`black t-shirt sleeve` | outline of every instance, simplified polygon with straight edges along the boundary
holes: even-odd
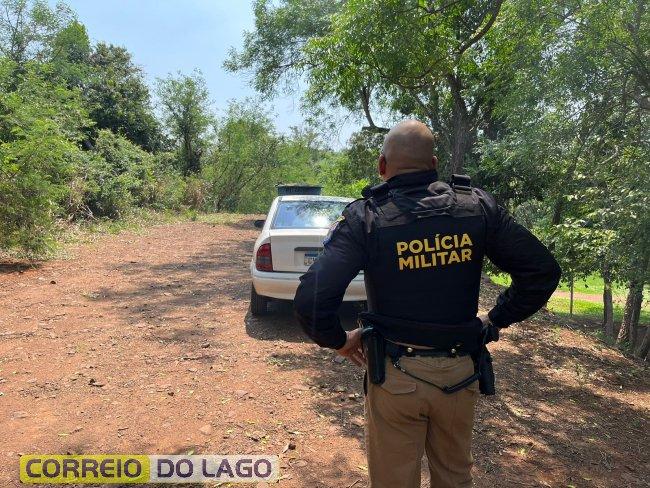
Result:
[[[367,259],[362,222],[351,210],[346,210],[343,214],[345,218],[339,222],[326,240],[323,253],[301,278],[294,301],[294,308],[299,321],[306,334],[320,346],[338,349],[345,345],[346,335],[339,318],[338,311],[348,285],[364,267]]]
[[[498,206],[494,198],[488,193],[477,190],[487,216],[487,238],[486,255],[499,269],[509,274],[512,279],[511,285],[501,293],[494,308],[488,314],[493,324],[502,327],[524,320],[539,310],[548,300],[558,285],[561,275],[561,269],[550,251],[528,230],[513,219],[504,208]]]

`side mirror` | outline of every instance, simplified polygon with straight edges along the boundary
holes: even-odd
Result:
[[[261,229],[264,225],[265,223],[265,219],[259,219],[254,221],[254,226]]]

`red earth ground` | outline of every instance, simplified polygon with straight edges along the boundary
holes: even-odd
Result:
[[[259,453],[281,455],[281,487],[367,487],[367,471],[363,448],[361,370],[310,343],[296,324],[288,304],[278,304],[266,318],[252,318],[248,309],[250,282],[248,266],[256,233],[249,216],[233,224],[176,223],[152,227],[141,233],[127,232],[71,248],[71,259],[50,261],[31,268],[8,262],[0,267],[0,487],[18,486],[18,456],[28,453],[208,453],[212,454]],[[493,347],[499,394],[480,398],[474,444],[476,487],[650,487],[650,382],[647,364],[629,359],[545,311],[533,319],[508,329]],[[488,310],[498,290],[484,282],[481,309]],[[343,311],[346,327],[353,327],[355,309],[348,305]]]

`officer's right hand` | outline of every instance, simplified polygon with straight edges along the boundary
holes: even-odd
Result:
[[[487,332],[486,344],[491,342],[495,342],[499,340],[499,327],[497,327],[492,324],[488,314],[482,314],[477,317],[481,320],[483,327],[483,332]]]
[[[361,335],[362,329],[358,328],[354,330],[346,332],[347,338],[343,347],[335,351],[342,356],[347,358],[359,366],[365,367],[365,356],[364,356],[361,344]]]

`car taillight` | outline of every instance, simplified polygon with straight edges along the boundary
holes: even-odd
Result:
[[[273,271],[272,257],[271,250],[271,243],[267,243],[261,245],[258,249],[256,256],[256,269],[259,271]]]

